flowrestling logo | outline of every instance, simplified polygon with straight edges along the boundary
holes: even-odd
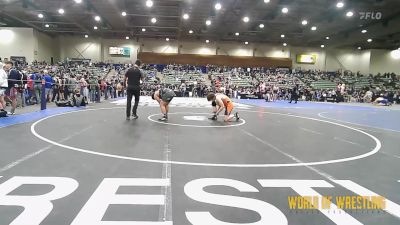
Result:
[[[380,12],[359,12],[360,18],[362,20],[378,20],[382,19],[382,13]]]

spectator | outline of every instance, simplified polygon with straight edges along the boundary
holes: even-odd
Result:
[[[45,97],[47,102],[49,102],[51,100],[50,95],[51,97],[51,93],[53,86],[53,78],[48,74],[48,70],[44,70],[43,73],[43,78],[45,82]],[[40,95],[39,98],[41,98]]]
[[[21,74],[15,69],[13,67],[14,64],[12,62],[8,61],[9,62],[5,62],[5,66],[3,67],[6,73],[8,73],[8,88],[6,91],[6,96],[11,102],[11,106],[10,115],[14,115],[15,114],[15,110],[17,106],[17,97],[19,85],[19,83],[21,79]]]
[[[5,98],[4,100],[6,90],[8,87],[8,82],[7,77],[8,77],[6,72],[3,68],[3,65],[0,61],[0,111],[4,114],[6,106]]]

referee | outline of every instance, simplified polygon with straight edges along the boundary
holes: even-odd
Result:
[[[131,114],[131,109],[132,111],[132,115],[133,119],[138,119],[137,112],[137,110],[140,98],[140,84],[142,80],[143,82],[143,74],[141,70],[140,71],[141,62],[142,61],[138,60],[134,63],[136,64],[126,72],[125,77],[124,83],[127,87],[127,101],[126,116],[126,120],[130,120]],[[133,109],[132,108],[132,99],[133,95],[135,98],[135,103]]]

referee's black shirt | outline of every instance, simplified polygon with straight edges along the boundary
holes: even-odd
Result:
[[[127,85],[129,89],[135,89],[140,88],[140,81],[142,77],[142,73],[140,69],[137,67],[135,66],[131,68],[126,72],[125,77],[126,78],[128,79],[128,85]]]

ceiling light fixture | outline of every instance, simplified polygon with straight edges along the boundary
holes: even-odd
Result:
[[[94,17],[95,21],[100,21],[101,20],[100,16],[96,16]]]
[[[281,34],[281,38],[285,38],[285,35],[283,34]]]
[[[206,39],[206,43],[209,43],[211,41],[207,40]]]
[[[44,15],[40,13],[41,14],[38,14],[39,19],[40,18],[44,18]]]
[[[64,9],[60,8],[58,11],[59,14],[64,14],[65,13]]]
[[[373,40],[372,39],[368,39],[367,42],[372,42]]]
[[[284,45],[286,48],[287,44],[288,43],[283,43],[283,47]]]
[[[249,17],[245,16],[244,18],[243,16],[243,20],[246,24],[247,23],[250,21]]]
[[[331,38],[328,36],[324,39],[329,40]]]
[[[235,36],[239,36],[241,34],[237,32],[236,31]]]
[[[245,44],[246,45],[248,45],[250,43],[246,41]]]
[[[49,24],[45,24],[45,27],[48,28],[50,27]]]
[[[131,38],[128,36],[126,36],[125,39],[128,40]]]
[[[189,34],[193,34],[194,33],[193,30],[189,30]]]
[[[363,34],[368,32],[367,31],[367,29],[366,31],[365,29],[360,32],[363,33]]]
[[[89,36],[87,34],[83,37],[88,38]]]
[[[147,0],[146,2],[146,6],[150,8],[152,7],[154,3],[153,2],[152,0]]]
[[[82,0],[73,0],[76,1],[74,2],[78,4],[82,3]]]
[[[340,1],[340,3],[339,1],[336,5],[337,8],[342,8],[344,5],[344,3]]]
[[[217,10],[221,10],[222,8],[222,7],[221,3],[216,3],[215,6],[216,11]]]
[[[211,20],[206,20],[206,25],[209,26],[212,24]]]
[[[289,8],[284,7],[283,9],[282,7],[282,13],[286,14],[286,12],[287,14],[289,10],[287,9]]]
[[[269,0],[264,0],[264,3],[269,3],[271,1]]]
[[[127,13],[126,12],[122,12],[121,15],[123,16],[127,16]]]
[[[313,31],[317,30],[317,28],[318,27],[314,26],[312,27],[311,28],[312,32]]]
[[[359,47],[356,49],[360,50],[363,48]]]
[[[151,21],[153,24],[157,22],[157,19],[156,18],[152,18]]]
[[[168,42],[171,40],[168,38],[164,39]]]
[[[265,26],[264,24],[260,24],[259,26],[262,30]]]
[[[144,28],[142,28],[142,32],[146,32],[146,29]]]
[[[325,46],[326,45],[321,45],[321,48],[324,48]]]
[[[94,30],[97,30],[99,28],[96,26],[94,26]]]
[[[351,17],[355,14],[351,11],[348,11],[346,14],[347,17]]]
[[[308,21],[307,20],[303,20],[301,23],[303,24],[301,25],[305,25],[304,26],[308,24]]]

